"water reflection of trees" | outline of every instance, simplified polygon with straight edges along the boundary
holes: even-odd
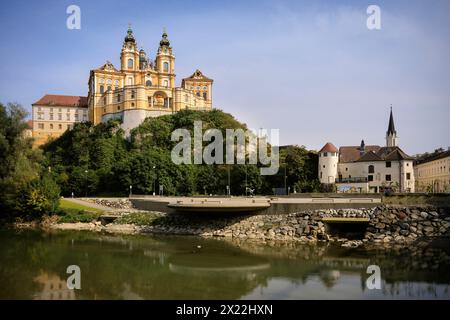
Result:
[[[332,289],[343,280],[343,274],[360,278],[361,293],[365,294],[366,267],[371,264],[378,264],[382,270],[383,284],[383,295],[387,297],[433,297],[448,296],[448,287],[441,288],[436,285],[450,283],[448,269],[449,261],[447,248],[427,245],[418,245],[413,247],[385,248],[376,247],[365,250],[358,248],[344,248],[327,245],[301,245],[294,243],[267,243],[263,245],[246,241],[236,242],[209,240],[192,237],[107,236],[85,232],[66,232],[48,233],[33,231],[18,233],[1,231],[0,236],[2,261],[9,262],[0,264],[0,279],[2,286],[0,298],[20,298],[31,299],[41,292],[50,293],[41,274],[47,274],[49,279],[67,279],[66,268],[73,263],[80,266],[82,274],[82,290],[76,292],[76,298],[103,299],[238,299],[255,290],[268,287],[271,279],[280,278],[290,281],[294,285],[306,284],[313,278],[320,279],[326,291]]]

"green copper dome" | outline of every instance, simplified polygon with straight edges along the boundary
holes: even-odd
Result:
[[[131,30],[131,26],[130,25],[127,31],[127,34],[124,40],[126,42],[133,42],[134,44],[135,40],[132,29]]]
[[[164,31],[162,35],[162,38],[160,42],[160,46],[170,46],[170,43],[168,39],[167,38],[167,33]]]

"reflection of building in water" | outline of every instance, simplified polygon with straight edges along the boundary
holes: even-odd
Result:
[[[168,254],[164,252],[155,251],[145,250],[144,253],[144,255],[148,257],[153,258],[153,264],[165,265],[168,257]]]
[[[341,274],[339,270],[322,270],[320,273],[320,277],[327,288],[330,288],[334,286],[337,282],[341,276]]]
[[[75,300],[76,298],[75,291],[68,289],[67,285],[66,280],[61,279],[58,275],[53,274],[49,274],[42,272],[33,280],[38,283],[43,285],[42,291],[34,295],[34,300]]]

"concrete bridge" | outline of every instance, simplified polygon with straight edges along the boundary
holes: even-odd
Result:
[[[173,197],[143,196],[135,195],[129,199],[137,209],[170,213],[178,212],[215,213],[220,212],[224,213],[241,212],[265,214],[287,214],[305,210],[327,209],[370,208],[375,207],[381,204],[381,198],[379,195],[360,197],[250,197]]]

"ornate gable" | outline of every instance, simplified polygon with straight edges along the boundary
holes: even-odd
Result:
[[[107,61],[106,63],[97,69],[95,70],[100,71],[117,72],[119,72],[110,61]]]

